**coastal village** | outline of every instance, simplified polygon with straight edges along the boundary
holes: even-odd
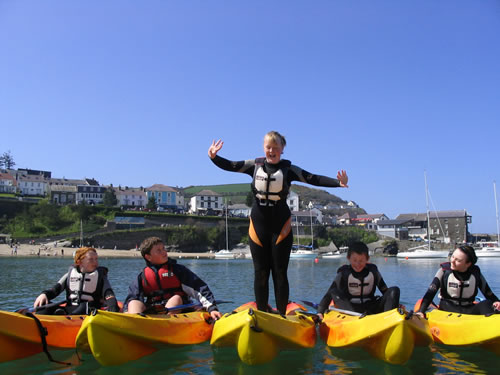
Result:
[[[245,218],[250,215],[250,207],[244,203],[228,203],[228,196],[208,189],[203,189],[191,194],[184,194],[183,189],[158,183],[148,187],[137,187],[102,185],[93,178],[76,179],[64,178],[54,178],[50,171],[27,169],[0,169],[0,191],[3,199],[12,199],[29,202],[36,202],[42,198],[46,198],[52,203],[58,205],[78,204],[97,205],[103,204],[106,193],[114,195],[114,205],[126,210],[149,211],[153,209],[160,212],[206,216],[223,216],[227,212],[228,216]],[[360,226],[375,232],[381,237],[400,240],[421,241],[427,240],[427,233],[429,229],[431,241],[446,243],[476,242],[490,239],[487,234],[470,234],[468,228],[472,218],[465,209],[460,210],[436,211],[425,213],[402,213],[393,219],[382,213],[360,214],[358,205],[354,201],[330,203],[324,206],[317,202],[304,202],[296,192],[290,191],[287,202],[292,212],[292,224],[298,232],[299,227],[313,225],[344,226]],[[116,217],[115,227],[143,227],[146,222],[125,216]],[[329,214],[334,210],[338,215]]]

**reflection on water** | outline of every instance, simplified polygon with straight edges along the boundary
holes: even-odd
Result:
[[[91,355],[84,355],[80,362],[74,350],[51,352],[55,359],[75,363],[68,367],[49,362],[43,353],[21,360],[0,364],[0,375],[34,374],[59,375],[117,374],[123,375],[148,374],[259,374],[380,374],[473,374],[498,373],[500,362],[498,355],[479,348],[462,348],[435,346],[428,348],[416,348],[413,357],[403,366],[390,365],[375,359],[361,349],[329,349],[319,338],[314,349],[283,352],[269,364],[251,366],[241,363],[234,348],[213,348],[207,343],[183,347],[165,347],[151,355],[118,367],[101,367]],[[0,309],[10,311],[33,304],[33,300],[42,290],[52,286],[67,270],[71,263],[70,259],[50,258],[6,258],[0,258]],[[251,260],[193,260],[183,259],[178,261],[192,270],[209,284],[217,299],[232,300],[229,304],[219,305],[222,311],[227,312],[244,303],[253,299],[253,265]],[[380,258],[373,257],[372,261],[378,266],[387,284],[401,286],[401,302],[411,308],[417,299],[423,296],[442,260],[399,260],[395,258]],[[337,270],[346,260],[320,260],[316,263],[312,260],[292,260],[289,267],[290,295],[292,300],[298,301],[302,299],[319,302],[333,280]],[[144,262],[141,258],[127,259],[110,259],[100,259],[101,265],[109,268],[109,279],[119,300],[125,299],[129,283],[144,268]],[[480,259],[478,264],[494,292],[499,295],[500,275],[497,271],[500,264],[500,259]],[[270,282],[270,303],[274,304],[273,286]]]

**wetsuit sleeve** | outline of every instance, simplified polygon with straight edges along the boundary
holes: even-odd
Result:
[[[120,309],[116,298],[106,274],[104,274],[103,277],[103,285],[101,291],[101,296],[102,294],[104,300],[104,304],[106,305],[108,311],[115,312],[119,312]],[[107,269],[106,272],[107,274]]]
[[[495,295],[489,286],[482,273],[480,273],[480,282],[479,287],[485,298],[493,302],[499,301],[498,297]]]
[[[66,274],[62,276],[60,280],[51,288],[43,291],[42,293],[46,295],[49,301],[55,298],[62,292],[63,292],[66,288],[68,273],[66,273]]]
[[[340,187],[340,183],[339,180],[325,176],[320,175],[316,175],[306,171],[294,165],[291,165],[290,170],[288,175],[289,183],[293,181],[298,181],[306,183],[312,185],[316,186],[329,187]]]
[[[215,299],[213,294],[206,283],[194,273],[184,266],[176,263],[173,267],[173,272],[179,279],[182,285],[183,291],[189,296],[199,301],[202,305],[208,312],[219,311],[215,303]]]
[[[379,290],[383,295],[387,290],[388,288],[381,274],[378,269],[377,267],[375,273],[377,280],[376,285]]]
[[[345,295],[341,292],[340,288],[342,277],[342,273],[338,272],[334,280],[318,306],[317,312],[323,314],[328,311],[331,300],[335,301],[337,299],[346,299]]]
[[[140,275],[138,275],[136,279],[129,285],[128,293],[124,303],[123,310],[127,312],[128,304],[129,302],[133,300],[138,300],[142,302],[144,302],[144,294],[141,287],[140,286]]]
[[[253,176],[254,168],[255,164],[255,160],[231,161],[220,156],[216,155],[214,159],[211,159],[214,164],[220,168],[227,171],[244,173]]]
[[[439,290],[441,286],[441,282],[443,275],[443,271],[441,267],[436,274],[422,300],[422,302],[419,310],[417,311],[424,313],[428,308],[432,302],[438,290]]]

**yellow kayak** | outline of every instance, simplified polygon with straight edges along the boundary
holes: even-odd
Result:
[[[316,339],[316,331],[314,319],[298,311],[290,312],[284,317],[278,314],[269,313],[257,310],[254,304],[248,304],[242,306],[231,313],[225,315],[215,323],[211,340],[211,344],[218,347],[233,346],[237,347],[238,355],[243,362],[251,365],[269,362],[282,350],[288,350],[314,347]]]
[[[97,361],[103,366],[118,365],[141,358],[154,352],[163,345],[180,345],[197,344],[209,340],[214,326],[210,321],[208,312],[203,311],[175,314],[147,315],[129,314],[98,311],[97,313],[86,318],[76,338],[76,347],[85,352],[91,352]]]
[[[81,326],[85,316],[75,315],[76,316],[54,315],[35,315],[41,324],[42,332],[34,319],[20,313],[0,311],[0,362],[5,362],[30,356],[44,351],[41,333],[46,332],[45,339],[47,346],[47,350],[56,349],[70,349],[75,347],[75,338]]]
[[[362,347],[375,357],[393,364],[404,364],[411,357],[415,345],[420,346],[426,346],[432,343],[432,338],[427,320],[413,315],[408,320],[406,313],[400,309],[395,309],[374,315],[358,316],[349,315],[332,310],[325,315],[320,327],[320,335],[328,346],[337,348]]]
[[[500,356],[500,314],[494,314],[490,316],[453,313],[436,309],[427,313],[427,316],[430,328],[434,341],[441,344],[458,346],[477,345],[492,351]]]

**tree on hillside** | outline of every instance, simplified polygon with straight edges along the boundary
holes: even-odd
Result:
[[[116,195],[113,188],[111,187],[109,188],[108,188],[104,194],[103,198],[103,202],[104,206],[112,207],[117,205],[118,202],[117,199]]]
[[[147,209],[155,210],[157,207],[156,202],[156,198],[153,196],[151,196],[148,200],[148,202],[146,206]]]
[[[10,150],[8,151],[3,153],[0,157],[0,167],[8,169],[10,169],[16,165],[16,164]]]

